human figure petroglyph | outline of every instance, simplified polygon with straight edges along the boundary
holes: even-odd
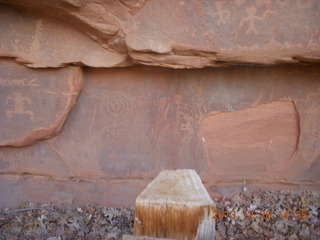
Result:
[[[259,33],[258,32],[255,25],[255,21],[257,20],[262,21],[266,18],[268,14],[275,14],[275,12],[274,11],[270,11],[268,10],[264,12],[262,17],[257,16],[256,14],[257,10],[256,7],[252,6],[246,8],[246,13],[247,11],[248,16],[241,19],[240,24],[240,28],[242,27],[244,22],[248,22],[248,29],[246,32],[246,34],[250,34],[248,33],[252,32],[255,34]]]
[[[183,133],[182,140],[183,143],[189,144],[193,136],[195,131],[194,128],[194,119],[193,106],[190,105],[184,102],[181,94],[178,94],[174,96],[174,102],[176,106],[176,117],[175,117],[177,121],[180,125],[180,131]]]
[[[213,16],[218,16],[219,18],[218,22],[216,23],[219,25],[223,23],[225,24],[227,19],[229,19],[230,15],[230,11],[228,10],[224,10],[222,4],[222,2],[215,2],[215,9],[216,7],[217,11],[213,13]]]
[[[25,111],[24,104],[26,103],[30,105],[31,105],[31,99],[27,97],[23,97],[21,93],[14,93],[14,95],[15,96],[11,97],[10,96],[6,98],[6,104],[8,104],[11,100],[14,104],[14,110],[7,110],[6,115],[10,120],[13,116],[13,114],[29,115],[29,116],[32,121],[34,117],[34,113],[32,111],[26,110]]]

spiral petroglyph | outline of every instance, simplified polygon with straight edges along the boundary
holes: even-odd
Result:
[[[133,120],[134,116],[133,113],[135,108],[135,104],[133,104],[132,97],[126,93],[121,91],[113,91],[111,92],[103,92],[103,95],[100,95],[99,102],[97,106],[97,113],[94,118],[96,118],[94,128],[96,129],[95,133],[92,137],[92,142],[96,150],[101,153],[100,156],[101,169],[104,171],[109,171],[107,164],[111,164],[110,160],[114,154],[114,150],[119,142],[122,142],[124,138],[126,138],[128,131],[130,131],[130,124]],[[113,161],[112,164],[116,164]]]
[[[132,103],[130,98],[126,93],[118,91],[114,92],[112,92],[108,94],[105,98],[103,102],[103,107],[105,112],[107,116],[106,120],[109,122],[112,122],[116,124],[120,124],[127,121],[130,117],[132,112]]]

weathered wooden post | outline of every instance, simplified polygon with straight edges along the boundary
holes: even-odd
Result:
[[[215,204],[204,187],[198,174],[193,170],[167,170],[161,172],[136,199],[136,210],[135,223],[134,227],[136,236],[144,236],[158,238],[185,239],[214,239],[215,227],[215,221],[212,217],[212,213],[216,208]]]

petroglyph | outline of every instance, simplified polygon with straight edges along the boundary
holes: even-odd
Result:
[[[82,73],[80,67],[68,67],[55,70],[51,69],[33,70],[16,63],[13,59],[1,59],[0,64],[0,124],[1,128],[0,133],[0,146],[13,146],[17,147],[33,145],[37,140],[51,138],[59,133],[65,120],[74,104],[78,94],[82,86]]]
[[[27,97],[23,97],[21,93],[14,93],[13,97],[10,96],[6,98],[6,103],[8,104],[12,101],[14,104],[14,109],[12,110],[7,110],[6,115],[10,120],[14,115],[14,114],[27,115],[29,116],[32,121],[34,117],[34,115],[33,111],[25,110],[25,103],[31,105],[31,99]]]
[[[200,87],[195,87],[195,93],[192,99],[196,107],[196,112],[197,112],[196,116],[199,118],[204,115],[208,112],[206,105],[208,96],[207,95],[204,89]]]
[[[190,147],[191,142],[195,135],[196,131],[195,127],[196,123],[196,118],[193,106],[184,101],[183,96],[180,94],[176,94],[173,98],[174,105],[175,111],[175,119],[179,127],[181,142],[180,148],[185,150],[179,152],[179,158],[182,159],[186,159],[191,154]]]
[[[189,104],[188,102],[184,101],[182,94],[176,94],[174,97],[174,102],[176,109],[176,114],[175,118],[180,126],[180,130],[182,139],[182,143],[186,145],[190,144],[192,139],[194,138],[198,122],[201,118],[201,116],[205,115],[207,112],[204,99],[205,97],[202,92],[200,88],[196,88],[196,93],[193,98],[193,104]]]
[[[117,124],[127,121],[129,117],[131,114],[132,103],[130,97],[125,93],[120,91],[116,91],[108,94],[105,98],[103,102],[103,107],[108,117],[107,121],[109,121],[113,122]]]
[[[215,2],[215,9],[216,7],[217,11],[210,15],[214,16],[218,16],[219,18],[218,22],[216,23],[219,25],[228,23],[225,21],[228,20],[230,16],[230,11],[228,10],[223,9],[223,5],[222,2]]]
[[[242,28],[243,24],[246,22],[248,22],[248,28],[246,32],[246,34],[249,34],[251,32],[256,35],[258,32],[256,28],[255,23],[256,20],[261,21],[262,21],[266,18],[268,14],[275,14],[275,12],[274,11],[270,11],[268,10],[264,12],[262,17],[257,16],[256,14],[257,10],[256,7],[252,6],[246,8],[246,13],[247,11],[248,16],[241,19],[240,24],[240,28]]]
[[[39,80],[35,79],[6,79],[0,78],[0,85],[3,86],[16,86],[21,87],[39,87],[40,85],[37,81]]]

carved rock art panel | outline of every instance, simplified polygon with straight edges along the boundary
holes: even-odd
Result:
[[[164,5],[162,1],[137,0],[133,1],[98,1],[89,0],[72,3],[68,0],[54,1],[39,0],[35,2],[31,0],[0,0],[2,2],[15,5],[19,10],[14,9],[8,5],[0,7],[0,25],[4,33],[0,40],[0,55],[17,57],[18,61],[33,67],[60,66],[71,63],[96,67],[119,67],[131,65],[135,63],[147,65],[162,66],[174,68],[202,68],[208,66],[216,67],[240,64],[258,64],[273,65],[281,63],[320,62],[320,31],[319,27],[320,17],[320,2],[315,0],[233,0],[225,1],[191,0],[171,1]],[[21,6],[41,12],[41,14],[20,8],[16,6]],[[43,13],[61,20],[48,17],[44,17]],[[72,24],[75,28],[59,21]],[[157,8],[157,14],[153,13]]]
[[[0,60],[0,133],[0,146],[24,146],[33,144],[37,140],[51,138],[58,134],[69,112],[73,106],[79,93],[82,88],[82,75],[80,67],[70,67],[62,69],[52,70],[33,70],[17,64],[11,60]]]
[[[24,9],[16,9],[8,5],[0,4],[0,26],[2,33],[0,37],[0,55],[7,57],[15,57],[17,61],[30,67],[40,68],[49,67],[59,67],[74,63],[78,65],[83,65],[95,67],[109,67],[130,65],[126,55],[105,49],[100,45],[84,33],[77,29],[69,25],[54,18],[39,13]]]
[[[138,27],[133,29],[126,29],[126,43],[129,49],[129,53],[134,61],[142,64],[166,66],[175,68],[192,67],[219,66],[230,63],[237,64],[241,63],[276,64],[284,62],[289,63],[296,63],[305,56],[308,61],[319,61],[319,38],[320,6],[319,1],[309,0],[294,0],[290,1],[284,0],[271,1],[253,0],[208,1],[185,0],[169,2],[166,6],[159,1],[148,1],[145,5],[135,16]],[[159,14],[151,14],[155,8]],[[157,31],[153,31],[156,22]]]
[[[265,171],[274,172],[278,172],[284,169],[297,150],[300,132],[299,119],[299,115],[294,103],[290,101],[275,101],[273,102],[233,112],[219,112],[210,114],[204,117],[200,124],[199,134],[204,145],[208,160],[212,170],[211,174],[218,178],[228,173],[234,173],[233,179],[246,179],[255,178]]]
[[[174,169],[189,168],[195,169],[208,184],[249,179],[256,181],[272,180],[276,184],[279,178],[289,181],[309,181],[315,178],[319,167],[320,145],[320,107],[320,72],[318,67],[290,67],[286,66],[269,68],[257,67],[239,67],[224,69],[177,70],[139,66],[131,68],[113,69],[85,69],[86,84],[60,134],[54,138],[21,150],[9,147],[1,149],[0,159],[4,161],[0,166],[2,172],[24,172],[85,179],[151,178],[157,175],[160,169]],[[27,112],[37,99],[21,91],[21,97],[31,98],[31,106],[26,99],[23,103],[23,110]],[[31,122],[29,114],[12,113],[12,119],[22,117]],[[6,111],[15,109],[14,102],[9,98],[9,105],[1,113],[6,116]],[[1,96],[1,104],[5,103],[6,98],[15,96],[13,94]],[[15,83],[26,86],[32,83],[20,80]],[[34,110],[34,122],[38,119],[39,114]],[[214,130],[211,142],[207,134]],[[229,150],[228,140],[235,142]],[[39,79],[39,76],[31,75],[30,79]],[[41,81],[34,81],[31,85],[38,85]],[[12,84],[12,80],[5,80],[6,84]],[[228,167],[236,169],[229,172]],[[203,126],[207,118],[208,125]],[[217,143],[222,145],[219,149]]]

